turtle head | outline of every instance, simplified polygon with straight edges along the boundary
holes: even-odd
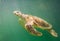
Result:
[[[18,16],[21,16],[23,14],[19,11],[13,11],[14,14]]]
[[[24,19],[28,17],[28,15],[26,14],[24,14],[19,11],[13,11],[14,14],[19,17]]]

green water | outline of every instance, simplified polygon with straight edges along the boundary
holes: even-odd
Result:
[[[0,41],[60,41],[60,3],[59,0],[0,0]],[[19,24],[18,20],[18,16],[17,18],[13,13],[14,10],[20,10],[21,12],[33,15],[40,17],[44,19],[53,25],[53,27],[57,33],[58,33],[59,37],[56,38],[50,35],[48,32],[40,30],[39,31],[43,33],[43,36],[39,37],[38,36],[34,36],[30,34],[25,30],[23,26]]]

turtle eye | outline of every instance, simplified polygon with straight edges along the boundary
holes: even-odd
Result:
[[[29,17],[26,18],[29,19]]]
[[[18,11],[17,13],[19,13]]]

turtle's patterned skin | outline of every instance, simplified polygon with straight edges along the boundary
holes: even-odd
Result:
[[[47,22],[44,20],[35,16],[30,15],[26,14],[23,14],[19,11],[14,11],[13,13],[18,16],[22,18],[22,20],[23,18],[26,23],[25,24],[25,29],[32,34],[38,36],[42,36],[42,33],[36,30],[33,26],[36,25],[37,27],[48,31],[52,36],[57,37],[58,37],[57,33],[52,29],[52,25]]]

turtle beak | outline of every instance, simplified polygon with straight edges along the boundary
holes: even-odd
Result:
[[[19,15],[19,11],[13,11],[14,14],[18,16]]]
[[[13,12],[16,16],[17,11],[13,11]]]
[[[18,16],[21,16],[21,12],[19,11],[13,11],[14,14]]]

